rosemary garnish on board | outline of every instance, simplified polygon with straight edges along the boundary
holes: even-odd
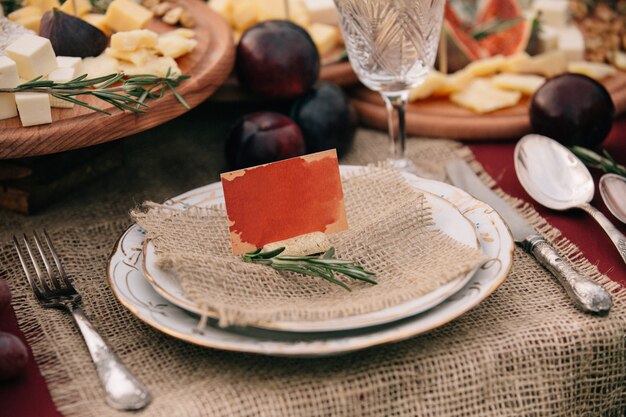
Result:
[[[350,287],[343,282],[335,278],[335,273],[340,273],[354,279],[366,282],[370,284],[377,285],[376,281],[371,278],[376,275],[355,264],[351,261],[334,259],[335,249],[331,248],[320,256],[278,256],[286,249],[283,247],[272,251],[266,252],[261,252],[261,249],[241,255],[245,262],[267,265],[278,271],[289,271],[311,276],[320,277],[349,291],[351,291]]]
[[[190,108],[182,96],[176,91],[176,87],[190,76],[172,74],[168,71],[165,77],[160,77],[152,75],[139,75],[127,76],[122,73],[93,78],[87,78],[87,74],[82,75],[70,81],[63,83],[58,83],[48,80],[44,80],[39,77],[13,88],[0,88],[0,93],[11,93],[28,92],[47,93],[54,97],[85,107],[93,111],[108,114],[110,113],[78,99],[77,96],[93,96],[118,108],[123,111],[127,110],[136,113],[144,113],[149,107],[144,101],[161,98],[168,89],[186,109]]]

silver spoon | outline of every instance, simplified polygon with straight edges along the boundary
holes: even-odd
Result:
[[[612,214],[623,223],[626,223],[626,178],[616,174],[606,174],[601,177],[599,184],[600,193],[605,204]]]
[[[622,258],[626,264],[626,238],[610,221],[606,216],[589,204],[593,197],[595,191],[593,179],[585,165],[568,149],[552,139],[540,135],[530,134],[522,138],[515,147],[514,162],[516,173],[523,187],[532,198],[544,206],[556,210],[567,210],[573,208],[579,208],[590,214],[606,232],[618,250]]]

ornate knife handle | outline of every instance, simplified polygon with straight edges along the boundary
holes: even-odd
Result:
[[[542,237],[538,235],[534,235],[527,238],[524,242],[525,249],[530,253],[546,268],[555,276],[579,309],[585,312],[597,313],[601,314],[606,313],[610,310],[612,303],[612,299],[607,290],[584,275],[575,270],[568,262],[561,258],[554,248]]]
[[[604,214],[589,204],[584,204],[579,206],[580,208],[584,210],[594,218],[598,224],[602,227],[618,250],[624,262],[626,263],[626,238],[613,224]]]
[[[98,333],[79,307],[69,307],[72,314],[82,334],[95,365],[103,387],[105,391],[107,403],[115,409],[129,411],[143,409],[152,399],[146,387],[134,377],[126,367],[113,352]]]

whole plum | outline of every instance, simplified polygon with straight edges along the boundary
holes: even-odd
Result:
[[[226,144],[226,156],[229,166],[233,169],[239,169],[303,155],[305,151],[305,143],[300,129],[296,123],[288,117],[278,113],[266,112],[260,112],[247,115],[240,119],[233,128]]]
[[[597,147],[607,136],[611,129],[615,110],[614,104],[609,94],[603,85],[589,77],[583,75],[567,73],[549,80],[535,92],[532,98],[530,108],[530,120],[534,132],[554,139],[566,146],[576,145],[591,148]]]
[[[19,338],[11,334],[3,332],[0,332],[0,381],[5,381],[14,378],[23,372],[26,367],[28,360],[28,350]]]
[[[329,83],[320,83],[312,90],[297,100],[292,107],[291,117],[301,128],[305,141],[307,152],[311,153],[336,148],[340,157],[349,150],[355,135],[358,123],[358,116],[348,97],[337,85]]]
[[[275,20],[260,23],[248,29],[242,36],[237,47],[236,56],[236,71],[240,84],[251,92],[270,98],[278,98],[283,99],[295,97],[309,90],[319,77],[320,69],[320,57],[317,49],[309,34],[301,27],[289,21]]]

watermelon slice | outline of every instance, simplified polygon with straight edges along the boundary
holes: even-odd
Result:
[[[479,11],[473,23],[464,22],[450,3],[446,1],[444,19],[444,34],[447,38],[449,69],[454,72],[470,62],[498,55],[509,56],[525,50],[531,34],[532,24],[525,18],[517,0],[487,0]]]

